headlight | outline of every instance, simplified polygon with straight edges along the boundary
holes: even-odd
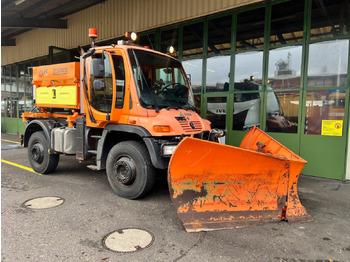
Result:
[[[162,156],[171,156],[174,152],[177,146],[178,145],[168,145],[164,144],[163,146],[162,144],[162,148],[161,153],[162,151]]]

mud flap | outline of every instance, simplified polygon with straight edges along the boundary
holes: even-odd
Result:
[[[296,201],[289,202],[290,194],[295,198],[298,194],[290,192],[291,172],[295,170],[291,166],[291,162],[285,156],[268,154],[254,150],[223,145],[217,143],[191,138],[185,138],[178,146],[171,159],[168,171],[168,180],[171,198],[180,218],[188,232],[206,231],[238,227],[242,227],[268,223],[296,217],[295,212],[289,213],[289,209]],[[296,190],[297,177],[293,183],[293,190]]]

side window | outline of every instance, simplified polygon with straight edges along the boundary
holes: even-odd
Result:
[[[124,103],[125,87],[125,70],[122,56],[114,55],[113,56],[112,55],[113,59],[115,73],[116,81],[116,95],[115,108],[122,108]]]
[[[102,63],[101,55],[95,57],[91,60],[90,75],[90,82],[91,92],[90,101],[92,106],[97,110],[101,112],[107,113],[111,112],[113,92],[113,83],[110,59],[108,54],[106,52]]]

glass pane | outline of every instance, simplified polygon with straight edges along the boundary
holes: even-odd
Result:
[[[201,95],[194,95],[194,103],[195,107],[199,113],[200,115],[201,109]]]
[[[18,95],[17,93],[18,89],[17,84],[17,70],[16,66],[11,66],[11,77],[10,81],[11,89],[11,96],[10,96],[12,100],[16,100],[18,99]]]
[[[270,45],[273,46],[298,42],[301,42],[303,38],[303,29],[304,7],[304,1],[291,1],[278,4],[272,6],[271,22]]]
[[[184,26],[183,29],[183,59],[194,58],[201,57],[203,54],[203,23],[197,23],[192,25]]]
[[[255,86],[249,85],[253,80],[261,82],[262,76],[263,52],[259,51],[255,51],[251,52],[243,53],[236,54],[235,71],[235,78],[234,90],[259,90]]]
[[[331,87],[346,86],[348,58],[349,40],[337,40],[331,41],[311,44],[309,48],[309,58],[308,69],[307,86],[308,88],[315,87]]]
[[[13,118],[17,118],[17,101],[10,101],[11,112],[10,117]]]
[[[44,58],[40,60],[40,65],[48,65],[48,59],[46,58]]]
[[[17,66],[18,70],[18,79],[19,87],[18,91],[19,105],[18,107],[19,111],[19,118],[24,111],[25,113],[25,97],[26,93],[25,86],[26,83],[25,78],[24,68],[24,64],[20,64]]]
[[[216,92],[229,91],[229,85],[230,63],[230,56],[218,56],[216,57],[212,57],[207,59],[207,63],[206,84],[206,92]]]
[[[226,129],[226,112],[227,98],[225,97],[210,97],[208,98],[207,99],[207,117],[206,117],[211,123],[211,127],[213,128]]]
[[[259,48],[263,48],[264,40],[264,30],[265,12],[265,8],[255,9],[250,11],[238,14],[237,21],[237,33],[236,35],[237,39],[236,46],[236,50],[239,51]]]
[[[31,65],[34,66],[39,66],[40,65],[40,61],[39,60],[36,60],[32,61]],[[29,62],[29,64],[30,64],[30,63]]]
[[[152,49],[156,48],[155,47],[155,34],[151,33],[152,34],[148,34],[140,36],[138,40],[137,41],[139,45],[143,46],[147,46],[151,48]]]
[[[115,108],[122,108],[124,103],[125,85],[125,71],[124,64],[122,56],[117,55],[113,55],[112,58],[114,67],[114,71],[116,80],[116,95]]]
[[[260,126],[260,105],[261,101],[260,97],[260,93],[235,93],[234,96],[234,102],[233,107],[234,111],[233,114],[233,123],[232,130],[247,130],[255,126]]]
[[[103,56],[104,56],[103,60],[104,66],[104,77],[99,75],[93,74],[93,67],[90,59],[91,65],[90,70],[90,79],[88,80],[90,83],[91,96],[90,97],[91,106],[100,112],[107,113],[111,112],[113,92],[113,84],[112,71],[110,57],[108,53],[104,53]],[[93,58],[95,63],[97,61],[102,64],[101,59],[101,54],[99,54]]]
[[[1,101],[4,101],[6,97],[6,92],[5,85],[6,87],[5,81],[6,77],[5,79],[5,67],[1,67]]]
[[[224,16],[226,17],[221,17],[216,19],[210,20],[208,26],[208,55],[212,55],[226,53],[230,52],[231,46],[231,30],[232,16]]]
[[[5,88],[5,77],[4,75],[5,67],[1,67],[1,117],[5,117],[5,93],[6,95]]]
[[[273,89],[283,89],[300,88],[300,78],[302,55],[302,46],[291,46],[289,47],[279,48],[270,50],[269,57],[269,62],[268,75],[269,81]]]
[[[193,93],[201,93],[202,85],[202,69],[203,59],[196,59],[192,60],[187,60],[182,63],[185,71],[190,82]]]
[[[267,95],[266,118],[266,131],[269,132],[293,133],[297,133],[298,121],[299,105],[299,101],[300,95],[298,90],[294,92],[268,92]]]
[[[322,128],[326,123],[322,120],[338,120],[336,124],[340,122],[340,126],[342,129],[343,123],[345,110],[346,90],[342,89],[336,90],[324,90],[308,91],[307,94],[306,101],[305,134],[310,134],[321,135]],[[338,127],[339,126],[334,126],[334,132]]]
[[[5,117],[5,101],[2,100],[1,103],[1,117]]]
[[[177,29],[172,29],[161,32],[161,52],[166,53],[167,53],[167,49],[169,46],[173,46],[175,49],[175,54],[172,56],[177,57],[178,55],[177,56],[178,46],[178,37],[179,39],[178,29],[176,28]]]
[[[349,9],[350,11],[350,2],[341,0],[313,0],[312,4],[311,25],[310,40],[319,39],[330,37],[335,37],[349,34],[350,16]]]
[[[33,106],[33,89],[36,87],[32,84],[33,74],[33,68],[32,68],[30,63],[26,63],[24,69],[24,74],[25,88],[27,113]]]
[[[52,50],[52,54],[51,52],[52,58],[52,64],[68,62],[70,62],[70,52],[71,51],[58,48],[53,47]]]
[[[10,83],[11,79],[10,74],[10,66],[9,68],[8,66],[3,68],[3,72],[2,91],[2,100],[6,101],[5,102],[4,111],[5,109],[5,115],[6,117],[10,117],[10,112],[11,109],[9,99],[10,101]]]

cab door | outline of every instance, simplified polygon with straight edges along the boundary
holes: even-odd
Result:
[[[87,60],[87,71],[89,72],[87,76],[87,81],[89,93],[89,105],[87,109],[88,113],[88,117],[90,121],[89,125],[98,127],[102,127],[111,122],[118,122],[124,105],[125,89],[126,84],[125,79],[125,73],[124,62],[122,54],[116,51],[108,52],[104,50],[102,53],[94,55],[93,57]]]

